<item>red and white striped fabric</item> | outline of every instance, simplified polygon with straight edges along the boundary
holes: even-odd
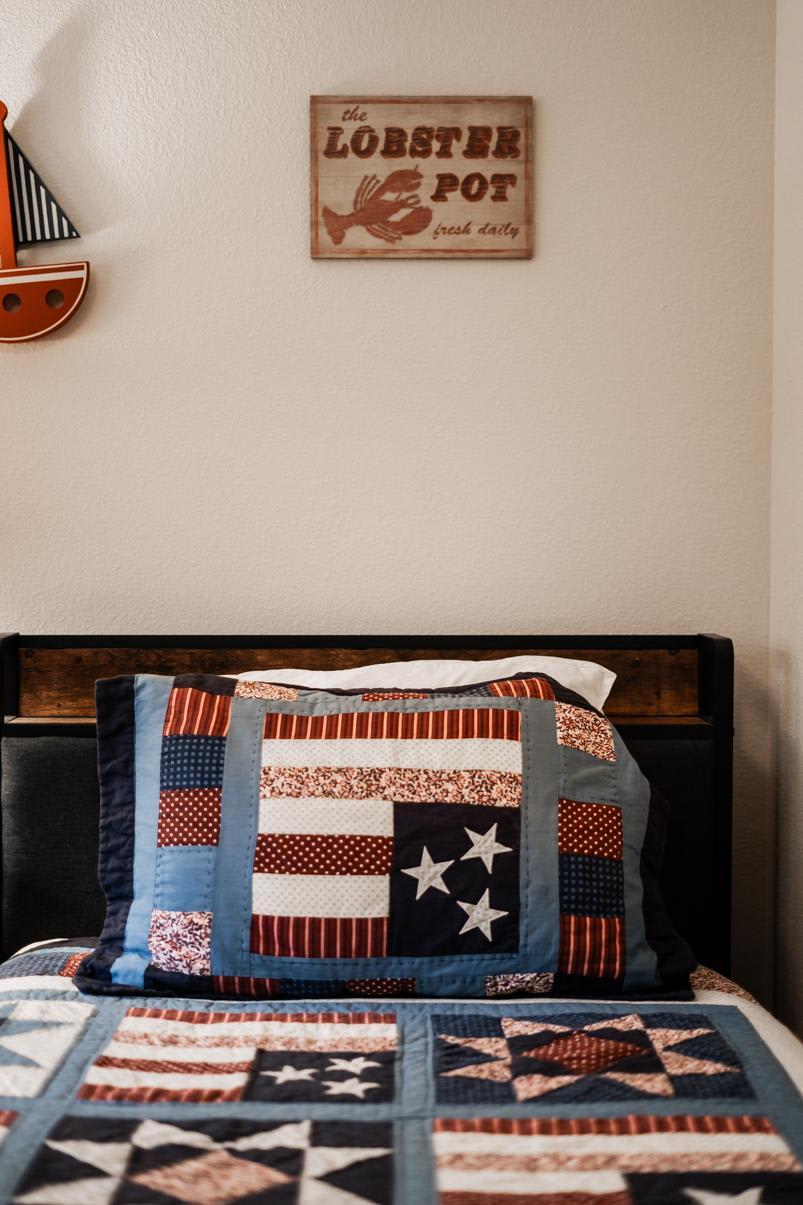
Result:
[[[411,712],[373,711],[345,712],[328,715],[310,715],[275,713],[266,714],[264,735],[266,740],[411,739],[465,739],[492,738],[516,741],[521,740],[521,717],[519,711],[502,708],[485,708],[477,707]]]
[[[594,1201],[594,1205],[628,1205],[633,1200],[626,1177],[642,1174],[654,1175],[696,1172],[798,1172],[800,1164],[767,1118],[746,1116],[633,1116],[613,1118],[574,1118],[556,1119],[510,1118],[435,1119],[432,1127],[439,1201],[444,1205],[507,1201],[543,1203]]]
[[[563,973],[614,979],[623,974],[625,953],[624,917],[604,917],[560,915],[559,969]]]
[[[201,735],[223,737],[228,733],[231,715],[231,696],[224,695],[189,687],[174,687],[170,693],[166,712],[163,732],[164,736],[187,735]]]
[[[554,699],[555,695],[550,683],[541,678],[531,678],[527,679],[505,679],[488,683],[491,694],[501,697],[521,697],[545,699]]]

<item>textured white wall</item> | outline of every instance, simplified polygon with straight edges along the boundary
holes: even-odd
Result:
[[[774,742],[778,813],[778,901],[777,1000],[782,1016],[803,1036],[803,947],[800,940],[803,911],[803,605],[803,341],[803,91],[803,7],[798,0],[778,0],[776,122],[774,393],[772,464],[772,531],[771,624]]]
[[[0,354],[2,456],[0,626],[35,631],[605,632],[718,630],[734,637],[738,649],[737,972],[763,994],[770,981],[771,843],[766,702],[774,5],[753,0],[318,0],[47,0],[5,0],[0,13],[0,77],[20,141],[81,229],[95,284],[81,315],[59,336]],[[525,93],[536,97],[536,258],[531,262],[311,262],[308,251],[308,95],[309,93]]]

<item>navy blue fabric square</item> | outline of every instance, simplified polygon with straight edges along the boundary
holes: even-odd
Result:
[[[344,980],[323,980],[292,979],[279,979],[279,997],[310,999],[341,997],[347,994]]]
[[[263,1101],[312,1102],[342,1104],[372,1104],[392,1101],[394,1093],[395,1051],[373,1051],[362,1053],[350,1047],[344,1051],[321,1052],[317,1050],[259,1049],[248,1085],[244,1094],[244,1100]]]
[[[481,955],[518,950],[520,809],[500,806],[418,803],[394,804],[394,841],[390,890],[389,954],[402,956]]]
[[[226,738],[195,735],[180,735],[163,737],[161,760],[161,789],[166,790],[200,787],[222,787]]]
[[[627,1198],[635,1205],[653,1205],[657,1202],[675,1203],[709,1202],[713,1205],[733,1203],[737,1205],[749,1205],[752,1201],[760,1205],[794,1205],[803,1200],[803,1176],[796,1173],[761,1171],[748,1172],[688,1171],[689,1172],[631,1173],[625,1176]]]
[[[577,854],[559,854],[560,910],[562,914],[604,917],[624,915],[623,863],[609,859]]]

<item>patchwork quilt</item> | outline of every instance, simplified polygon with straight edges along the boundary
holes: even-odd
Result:
[[[81,994],[71,979],[86,950],[64,945],[22,954],[0,966],[0,1200],[29,1205],[229,1205],[362,1205],[496,1205],[798,1205],[803,1199],[803,1107],[794,1085],[732,997],[710,993],[706,1002],[565,1000],[512,997],[490,1000],[382,998],[235,1001]]]

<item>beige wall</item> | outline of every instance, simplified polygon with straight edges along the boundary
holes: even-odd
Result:
[[[774,5],[750,0],[213,0],[5,0],[0,13],[0,76],[20,141],[78,224],[95,274],[92,296],[71,326],[42,344],[3,349],[0,361],[2,456],[0,626],[36,631],[623,632],[720,630],[736,639],[738,657],[736,972],[765,996],[770,982],[772,880],[766,709]],[[308,94],[311,92],[530,93],[537,103],[536,258],[530,262],[310,262],[308,248]]]
[[[775,760],[777,775],[778,835],[778,908],[779,920],[777,962],[778,1005],[784,1018],[803,1035],[803,946],[800,939],[803,916],[803,636],[803,80],[803,7],[798,0],[780,0],[778,7],[776,101],[775,290],[774,406],[772,464],[772,585],[771,630]]]

